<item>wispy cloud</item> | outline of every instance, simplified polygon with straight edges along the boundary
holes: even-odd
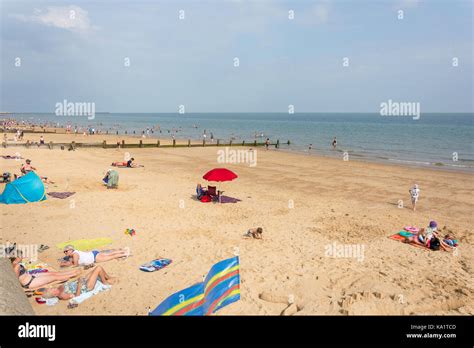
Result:
[[[12,14],[9,16],[25,22],[38,23],[46,26],[50,26],[78,33],[87,33],[99,28],[92,25],[88,15],[88,12],[80,7],[75,5],[69,6],[51,6],[46,8],[46,10],[36,9],[32,15],[16,14]]]

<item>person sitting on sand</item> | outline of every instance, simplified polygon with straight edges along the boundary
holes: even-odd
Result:
[[[47,272],[32,274],[29,273],[21,262],[22,260],[22,255],[21,251],[16,250],[16,256],[10,258],[14,271],[20,282],[21,286],[25,289],[32,289],[47,285],[55,281],[65,281],[71,278],[75,277],[79,275],[81,271],[77,269],[63,272]]]
[[[97,281],[99,280],[105,285],[111,285],[116,283],[116,278],[109,276],[101,266],[97,266],[84,277],[82,277],[75,281],[67,282],[64,284],[54,288],[46,289],[39,289],[42,294],[42,298],[51,298],[56,297],[62,300],[69,300],[82,294],[91,291],[95,288]]]
[[[25,165],[24,163],[20,169],[20,170],[22,174],[21,176],[28,174],[29,172],[36,171],[37,169],[31,165],[31,160],[27,159]],[[48,179],[48,177],[39,176],[41,177],[39,178],[45,183],[50,184],[54,184],[54,182]],[[15,179],[19,177],[15,175]]]
[[[201,184],[198,183],[196,189],[197,199],[200,200],[201,200],[201,198],[208,192],[204,190]]]
[[[31,165],[31,161],[32,160],[28,159],[26,160],[26,164],[23,164],[20,169],[21,173],[25,175],[32,171],[34,171],[37,169]]]
[[[106,172],[106,173],[105,177],[102,179],[104,183],[107,187],[107,189],[114,189],[118,188],[119,176],[119,175],[118,171],[110,169]]]
[[[102,180],[106,186],[108,184],[110,172],[112,171],[112,169],[108,169],[106,173],[104,178]]]
[[[244,234],[244,237],[252,237],[255,239],[263,239],[263,229],[260,227],[256,228],[252,228],[248,230],[246,234]]]
[[[440,248],[435,246],[440,244],[440,240],[436,232],[437,230],[437,223],[434,221],[430,221],[429,226],[425,229],[426,228],[421,228],[418,233],[417,232],[414,236],[406,237],[405,242],[412,243],[424,246],[431,249],[436,250]]]
[[[11,181],[11,174],[9,172],[5,172],[5,174],[4,172],[0,178],[2,181],[2,183],[10,183]]]
[[[129,256],[129,250],[121,249],[115,250],[108,252],[104,251],[94,250],[86,252],[75,250],[73,245],[68,245],[64,247],[64,254],[70,259],[59,262],[62,267],[68,266],[87,265],[99,262],[104,262],[115,259]]]

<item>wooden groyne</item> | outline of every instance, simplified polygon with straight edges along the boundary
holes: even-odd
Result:
[[[29,140],[25,142],[16,142],[12,143],[6,142],[1,143],[4,148],[13,147],[40,148],[47,148],[52,149],[59,148],[63,149],[74,150],[77,148],[101,148],[105,149],[120,148],[172,148],[195,147],[221,147],[244,146],[251,146],[258,147],[267,145],[263,142],[257,142],[256,140],[252,142],[245,141],[239,142],[232,142],[224,143],[219,140],[215,142],[207,142],[204,140],[198,143],[190,140],[186,142],[180,143],[173,139],[171,144],[162,144],[160,139],[153,143],[148,142],[144,142],[141,139],[137,142],[127,142],[123,139],[121,142],[109,143],[105,140],[101,142],[90,143],[76,142],[55,142],[51,141],[44,144],[39,144],[36,142],[30,142]],[[280,148],[280,142],[278,139],[276,142],[267,144],[276,148]],[[290,141],[288,141],[284,144],[290,145]]]

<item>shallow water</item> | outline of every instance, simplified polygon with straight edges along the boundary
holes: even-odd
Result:
[[[96,129],[122,134],[127,130],[129,134],[140,134],[148,128],[156,130],[150,136],[201,139],[205,130],[208,141],[213,134],[215,139],[242,141],[263,141],[268,137],[273,141],[280,139],[282,147],[293,151],[308,152],[309,144],[312,144],[312,153],[343,158],[344,155],[351,157],[378,160],[385,162],[468,170],[474,170],[474,153],[473,149],[474,129],[474,114],[422,114],[418,121],[408,116],[383,116],[367,113],[298,113],[294,114],[278,113],[189,113],[185,114],[101,113],[95,115],[95,119],[91,120],[84,116],[68,117],[51,114],[32,113],[30,114],[16,114],[12,117],[23,120],[38,122],[49,122],[64,126],[92,127]],[[337,150],[332,149],[331,142],[336,135],[338,143]],[[291,141],[291,146],[282,145],[289,140]],[[159,125],[161,133],[157,130]]]

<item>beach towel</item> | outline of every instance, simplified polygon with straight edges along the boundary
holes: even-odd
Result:
[[[69,197],[75,194],[75,192],[51,192],[47,193],[49,196],[60,199],[64,199]]]
[[[83,239],[71,241],[66,242],[57,244],[56,247],[59,249],[63,250],[66,245],[73,245],[75,249],[83,251],[88,251],[93,250],[110,244],[114,241],[113,240],[109,238],[98,238],[94,239]]]
[[[71,299],[69,301],[70,304],[77,304],[77,305],[83,302],[93,296],[103,291],[109,290],[112,286],[110,285],[105,285],[99,280],[97,280],[94,288],[90,291],[83,293],[82,294]]]
[[[147,272],[153,272],[161,269],[169,265],[172,261],[171,259],[161,258],[160,259],[156,259],[148,263],[144,264],[140,266],[140,270]]]
[[[220,198],[220,203],[224,204],[227,203],[236,203],[241,201],[240,199],[227,196],[223,195],[221,195]]]
[[[113,170],[109,172],[109,174],[107,183],[107,187],[109,188],[116,187],[118,186],[119,176],[118,172],[115,170]]]
[[[25,268],[28,272],[36,270],[40,270],[44,269],[47,270],[51,270],[55,271],[49,265],[43,262],[36,262],[34,263],[24,263],[24,266]]]
[[[113,161],[112,166],[119,167],[127,167],[127,162],[114,162]]]
[[[148,314],[152,315],[192,315],[196,316],[209,315],[234,302],[240,300],[240,268],[239,259],[237,256],[216,263],[210,270],[204,281],[193,285],[187,288],[173,294],[167,298],[153,311]]]
[[[49,298],[39,297],[41,298],[36,298],[36,302],[39,304],[45,304],[48,306],[53,306],[59,303],[59,299],[56,297]]]
[[[398,241],[403,242],[406,240],[405,236],[408,237],[415,235],[407,231],[401,231],[397,233],[388,237],[390,239]],[[432,250],[427,247],[419,244],[413,243],[406,243],[406,244],[426,250]]]

